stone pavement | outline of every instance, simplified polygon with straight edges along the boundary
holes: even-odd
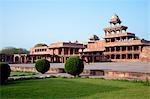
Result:
[[[139,72],[146,73],[150,73],[150,62],[133,62],[135,63],[127,62],[100,62],[102,63],[98,62],[100,63],[85,63],[85,69],[96,70],[109,70],[118,71],[133,72]],[[50,66],[54,68],[64,68],[64,63],[50,63]],[[35,64],[10,64],[10,66],[17,66],[30,67],[34,67]]]

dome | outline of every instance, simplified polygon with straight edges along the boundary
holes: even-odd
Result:
[[[99,37],[96,35],[91,35],[89,38],[89,40],[99,40]]]
[[[120,24],[121,23],[120,19],[117,14],[114,14],[111,18],[109,23],[117,24],[118,22]]]
[[[113,15],[111,19],[113,19],[117,20],[119,18],[116,14],[114,15]]]

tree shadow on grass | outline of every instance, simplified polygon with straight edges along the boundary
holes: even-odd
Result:
[[[42,98],[55,99],[70,98],[74,98],[85,97],[90,96],[97,93],[105,93],[113,91],[118,91],[123,89],[123,88],[110,85],[104,84],[101,85],[101,84],[87,82],[83,82],[79,81],[79,79],[64,79],[56,78],[58,79],[52,78],[50,79],[35,80],[17,81],[16,84],[14,80],[9,86],[8,84],[9,88],[10,89],[5,88],[1,90],[2,96],[2,98],[16,98],[20,99],[25,98],[33,98],[31,99],[38,98]],[[82,80],[84,80],[85,79],[80,79]],[[11,88],[12,86],[12,90]]]

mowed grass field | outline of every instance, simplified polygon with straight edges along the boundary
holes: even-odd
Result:
[[[24,81],[12,81],[10,82],[6,85],[2,85],[0,88],[0,98],[3,99],[150,99],[150,86],[146,86],[142,83],[138,83],[121,81],[107,80],[99,79],[79,78],[47,78],[45,79],[23,80]]]

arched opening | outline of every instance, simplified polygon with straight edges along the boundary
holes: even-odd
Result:
[[[23,60],[25,60],[24,56],[21,56],[21,63],[22,63],[26,62]]]
[[[15,63],[19,63],[19,57],[17,55],[15,58]]]

